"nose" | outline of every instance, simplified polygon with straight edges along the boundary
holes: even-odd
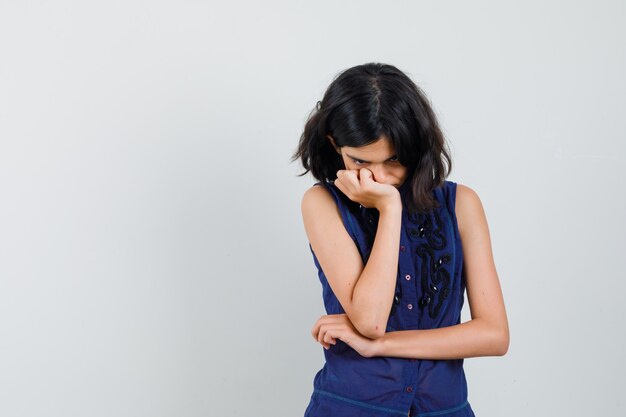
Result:
[[[385,183],[386,180],[388,176],[385,167],[381,165],[377,164],[372,164],[369,168],[373,175],[375,181],[381,183]]]

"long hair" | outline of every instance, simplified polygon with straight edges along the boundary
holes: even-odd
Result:
[[[342,158],[332,146],[326,135],[333,137],[337,146],[359,147],[376,141],[383,135],[389,138],[393,144],[400,163],[408,168],[407,181],[411,181],[407,194],[407,206],[410,212],[425,212],[440,206],[432,194],[432,190],[442,185],[452,166],[449,150],[429,101],[424,93],[408,76],[392,65],[377,63],[368,63],[350,68],[340,73],[328,87],[323,97],[309,115],[297,147],[291,158],[292,162],[299,158],[305,170],[297,176],[302,176],[309,172],[319,181],[333,181],[337,171],[345,168]]]

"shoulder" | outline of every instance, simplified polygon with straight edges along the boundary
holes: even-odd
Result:
[[[328,206],[333,202],[333,198],[330,193],[322,183],[318,183],[312,186],[305,191],[302,197],[301,203],[301,207],[303,211],[307,210],[313,210],[318,209],[321,207]]]
[[[476,191],[465,184],[457,183],[456,188],[456,203],[457,207],[460,205],[475,204],[480,201],[478,195]]]
[[[484,222],[485,215],[482,203],[476,191],[467,185],[457,183],[456,189],[455,210],[459,231],[463,235],[465,231],[467,231],[470,225],[478,225]]]
[[[302,196],[301,207],[302,215],[306,226],[310,221],[321,222],[332,222],[336,219],[341,219],[340,209],[333,193],[330,189],[333,185],[329,184],[317,183],[306,190]]]

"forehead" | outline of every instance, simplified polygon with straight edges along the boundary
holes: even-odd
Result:
[[[345,146],[341,148],[347,154],[354,157],[361,157],[368,160],[379,160],[383,161],[390,158],[395,155],[395,150],[393,145],[389,139],[385,138],[382,138],[370,144],[358,147],[353,147]]]

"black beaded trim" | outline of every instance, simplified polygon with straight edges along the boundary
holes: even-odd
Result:
[[[429,316],[434,319],[439,313],[445,299],[449,298],[451,281],[449,271],[443,266],[451,261],[452,257],[451,253],[446,253],[436,258],[435,254],[435,250],[441,250],[447,247],[447,240],[443,232],[444,227],[438,212],[433,210],[436,228],[428,215],[419,214],[420,226],[408,232],[414,238],[418,237],[426,239],[426,242],[418,246],[416,250],[418,256],[422,259],[421,266],[421,282],[422,296],[418,301],[418,305],[422,308],[428,307]]]
[[[433,224],[431,217],[422,213],[408,215],[409,217],[415,224],[419,224],[419,226],[415,228],[415,227],[409,229],[409,236],[415,240],[421,238],[426,238],[429,246],[435,250],[443,250],[446,246],[446,240],[443,231],[443,223],[438,213],[435,209],[434,214],[436,224]]]

